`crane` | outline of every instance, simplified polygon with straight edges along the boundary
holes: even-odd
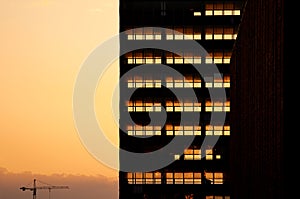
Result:
[[[35,178],[33,182],[33,187],[21,187],[19,188],[23,191],[28,190],[33,192],[33,199],[36,199],[37,189],[48,189],[49,191],[49,199],[50,199],[50,195],[51,189],[69,189],[69,187],[67,186],[55,186],[51,185],[43,186],[37,186],[36,183],[37,180]]]

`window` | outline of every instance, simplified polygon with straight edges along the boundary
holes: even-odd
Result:
[[[127,134],[131,136],[148,136],[161,135],[161,126],[148,126],[132,125],[128,125],[127,128]]]
[[[201,64],[201,56],[196,54],[197,53],[189,52],[183,52],[185,53],[181,53],[181,55],[179,55],[172,53],[166,53],[166,63],[169,64]]]
[[[162,83],[160,79],[154,79],[138,77],[134,77],[127,80],[127,87],[130,88],[161,88],[161,85]]]
[[[166,183],[169,184],[201,184],[201,173],[197,172],[167,172],[166,175]]]
[[[223,173],[219,172],[214,172],[216,173],[210,172],[205,172],[205,177],[212,182],[210,183],[213,184],[223,184]]]
[[[212,102],[209,100],[207,100],[205,104],[205,111],[208,112],[229,112],[230,110],[230,101],[222,102],[223,101],[218,101]]]
[[[161,53],[157,52],[147,51],[149,52],[131,52],[126,54],[125,56],[127,60],[127,64],[161,64]]]
[[[185,77],[167,77],[166,80],[166,87],[169,88],[200,88],[201,86],[201,81],[200,77],[192,76],[193,75],[189,75]]]
[[[130,29],[129,29],[125,31],[125,33],[127,36],[127,40],[161,40],[162,35],[159,29],[151,27],[137,28],[132,27],[134,28]]]
[[[228,75],[224,75],[223,78],[219,76],[223,76],[219,74],[216,74],[212,77],[207,76],[204,78],[205,82],[205,87],[208,88],[230,88],[230,76]]]
[[[201,102],[196,102],[186,101],[182,102],[182,105],[180,102],[176,101],[167,100],[166,103],[166,111],[169,112],[201,112]]]
[[[231,53],[232,52],[215,52],[213,53],[208,53],[208,54],[205,58],[205,63],[208,64],[213,64],[211,63],[218,64],[228,64],[230,63]]]
[[[184,160],[201,160],[201,150],[199,149],[186,149],[184,152]]]
[[[140,173],[127,173],[127,178],[128,184],[161,184],[161,173],[159,172],[150,172],[142,173],[138,172]]]
[[[201,40],[201,35],[200,28],[198,27],[186,27],[179,26],[175,27],[170,27],[170,28],[166,30],[166,40]],[[194,16],[201,16],[201,13],[199,12],[194,12]]]
[[[229,136],[230,134],[230,126],[228,125],[221,126],[220,124],[220,126],[206,125],[205,130],[206,130],[205,133],[207,135],[213,135],[222,136],[220,135]]]
[[[194,14],[194,16],[201,16],[201,12],[197,11],[195,11]]]
[[[176,126],[168,124],[165,127],[167,137],[168,136],[172,136],[177,135],[175,136],[182,135],[188,136],[191,135],[201,135],[201,126]]]
[[[226,3],[222,4],[217,3],[215,4],[206,4],[205,7],[205,15],[208,16],[212,16],[231,15],[240,15],[240,6],[237,4],[230,3]]]
[[[160,112],[161,110],[161,103],[159,102],[137,100],[135,101],[128,101],[127,104],[128,109],[127,107],[128,112]]]

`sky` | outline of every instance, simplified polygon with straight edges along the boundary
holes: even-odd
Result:
[[[72,102],[74,85],[82,65],[92,51],[102,43],[118,33],[118,0],[0,0],[0,112],[0,199],[23,199],[32,198],[30,191],[22,192],[19,187],[27,185],[35,179],[54,185],[64,184],[70,186],[70,190],[52,190],[51,199],[72,199],[117,198],[118,186],[118,171],[95,158],[82,143],[74,122]],[[117,133],[117,127],[113,118],[110,114],[112,108],[106,105],[110,102],[114,87],[112,82],[117,82],[118,62],[113,62],[99,83],[95,97],[101,97],[101,103],[96,104],[97,119],[105,124],[104,128],[107,138],[116,146],[118,142]],[[47,191],[39,190],[37,199],[48,198]]]

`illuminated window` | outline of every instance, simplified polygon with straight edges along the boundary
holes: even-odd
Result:
[[[132,79],[128,79],[127,82],[127,87],[130,88],[161,88],[162,81],[157,79],[156,80],[154,79],[150,79],[150,78],[148,79],[140,77],[135,77]]]
[[[207,16],[211,16],[216,15],[214,16],[229,15],[240,15],[240,6],[232,3],[219,4],[217,3],[215,4],[206,4],[205,7],[205,15]]]
[[[204,78],[205,82],[205,87],[208,88],[230,88],[230,76],[228,75],[224,75],[222,80],[221,74],[215,74],[214,77],[206,77]]]
[[[192,27],[180,27],[176,26],[178,27],[171,27],[166,30],[166,40],[201,40],[201,35],[200,28]],[[199,16],[202,14],[199,15],[199,12],[195,12],[196,15],[194,16]]]
[[[128,112],[160,112],[161,110],[161,103],[159,102],[144,101],[140,100],[135,100],[137,101],[129,101],[127,102]]]
[[[206,196],[205,199],[230,199],[230,196]]]
[[[230,126],[228,125],[220,126],[206,125],[205,130],[206,130],[205,133],[207,135],[213,135],[222,136],[220,135],[229,136],[230,134]]]
[[[194,11],[194,16],[201,16],[201,12],[197,11],[195,13]]]
[[[127,60],[127,64],[161,64],[161,53],[153,52],[133,52],[135,53],[130,52],[125,55]]]
[[[142,28],[133,28],[125,31],[126,36],[127,34],[127,39],[130,40],[161,40],[161,33],[159,29],[157,28],[149,27],[146,27]]]
[[[166,183],[169,184],[201,184],[201,173],[195,172],[169,172],[167,173],[166,174]]]
[[[186,149],[184,152],[184,160],[201,160],[201,150],[199,149]]]
[[[148,136],[161,135],[161,126],[148,126],[132,125],[128,125],[127,128],[127,134],[131,136]]]
[[[230,110],[230,101],[223,102],[221,101],[216,101],[212,103],[210,100],[207,100],[205,104],[205,111],[208,112],[229,112]]]
[[[167,100],[166,103],[166,111],[169,112],[201,112],[201,102],[193,102],[187,101],[180,103],[181,102]],[[179,82],[177,85],[178,86],[180,86]]]
[[[175,136],[182,135],[186,136],[197,135],[201,135],[201,126],[176,126],[168,124],[165,126],[166,134],[166,135],[171,136],[177,135]]]
[[[127,180],[128,184],[161,184],[161,173],[159,172],[147,172],[145,173],[127,173]]]
[[[205,39],[208,40],[235,40],[237,35],[233,28],[229,27],[209,27],[205,28]]]
[[[223,184],[223,173],[219,172],[214,172],[216,173],[210,172],[206,172],[205,175],[206,178],[211,181],[211,184]]]

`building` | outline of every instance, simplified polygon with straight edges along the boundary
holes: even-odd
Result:
[[[287,79],[295,80],[296,78],[291,76],[293,72],[289,71],[294,64],[291,53],[291,41],[295,42],[295,37],[291,37],[291,24],[293,12],[289,10],[292,5],[280,0],[276,1],[270,0],[259,1],[255,0],[248,0],[245,6],[236,43],[234,47],[231,63],[231,97],[232,101],[231,112],[232,121],[239,121],[237,122],[232,122],[231,128],[232,132],[230,148],[230,159],[232,194],[232,198],[239,198],[248,199],[252,198],[259,199],[281,199],[290,197],[283,191],[289,188],[288,181],[285,181],[284,170],[285,159],[283,154],[289,154],[284,149],[284,141],[289,133],[288,128],[294,126],[290,112],[294,109],[286,109],[294,105],[294,101],[290,101],[289,106],[286,99],[288,91],[291,91],[291,85],[287,83]],[[293,169],[288,169],[292,176]]]
[[[120,41],[121,49],[129,46],[133,51],[127,52],[120,57],[120,149],[138,154],[144,154],[162,149],[176,138],[183,142],[190,137],[194,139],[180,151],[175,150],[167,154],[166,160],[172,160],[170,164],[147,171],[134,166],[144,164],[151,169],[152,163],[157,164],[156,160],[150,162],[128,157],[120,151],[119,199],[137,199],[141,198],[170,199],[182,198],[221,199],[229,199],[231,195],[230,186],[231,182],[230,171],[230,144],[231,135],[230,106],[230,92],[231,76],[229,67],[232,51],[241,17],[243,4],[238,0],[224,1],[181,1],[175,0],[169,1],[143,0],[120,0],[120,32],[127,31]],[[192,45],[184,45],[194,40],[203,47],[208,54],[199,53]],[[160,46],[161,42],[169,46],[175,46],[179,54],[163,49],[155,48],[155,44]],[[165,124],[161,126],[159,120],[152,122],[151,117],[160,118],[160,113],[166,110]],[[211,99],[210,92],[224,91],[225,98]],[[143,64],[150,69],[143,72],[133,71]],[[179,73],[167,73],[161,65],[165,65]],[[207,72],[199,75],[197,67],[208,67]],[[218,115],[224,116],[224,121],[215,120],[211,124],[212,115],[219,119]],[[181,121],[183,113],[194,119]],[[215,140],[213,145],[206,144],[205,139]],[[209,70],[214,66],[218,67],[218,73]],[[177,92],[182,93],[182,98],[178,99]],[[192,90],[196,97],[188,94]],[[140,44],[145,45],[145,48],[138,48]],[[156,67],[162,67],[161,73]],[[132,120],[127,119],[129,114]],[[152,136],[147,138],[140,136]],[[126,168],[132,167],[132,171]],[[161,163],[166,159],[162,158]]]

